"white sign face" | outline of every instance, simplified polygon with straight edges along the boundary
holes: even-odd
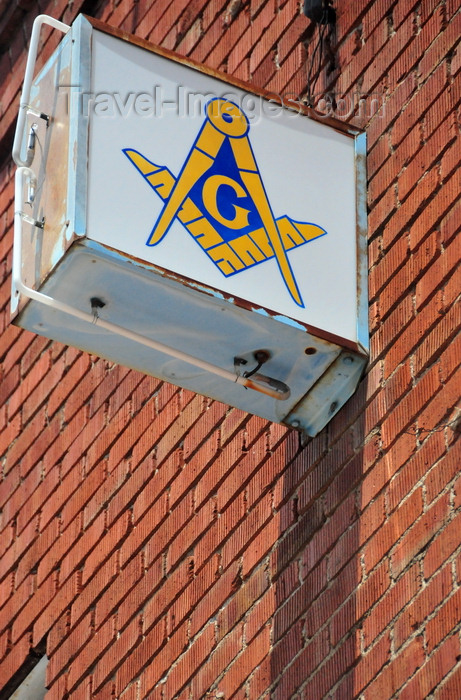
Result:
[[[98,242],[239,299],[352,342],[357,342],[357,268],[355,142],[350,136],[206,74],[99,31],[94,31],[92,46],[92,82],[90,95],[82,94],[79,108],[90,116],[87,237]]]

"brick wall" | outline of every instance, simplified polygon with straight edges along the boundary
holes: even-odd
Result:
[[[172,0],[42,1],[0,2],[0,152],[3,162],[0,172],[0,469],[0,698],[8,698],[21,674],[45,648],[49,658],[46,700],[201,700],[206,698],[280,700],[461,699],[461,515],[459,367],[459,200],[461,13],[457,0],[336,0],[337,28],[324,37],[325,50],[313,97],[319,110],[332,110],[366,128],[368,140],[371,363],[357,393],[319,436],[303,447],[293,431],[9,326],[13,204],[11,142],[25,64],[25,46],[34,17],[40,10],[70,23],[80,10],[269,90],[306,97],[307,72],[320,31],[303,16],[296,0]],[[51,54],[60,36],[45,30],[41,61]]]

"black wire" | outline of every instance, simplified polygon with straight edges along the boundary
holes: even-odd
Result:
[[[265,361],[265,359],[261,360],[263,361],[259,361],[257,365],[253,370],[244,372],[243,375],[245,378],[249,378],[261,369],[261,368]]]
[[[321,71],[323,48],[324,38],[328,22],[328,9],[324,7],[319,34],[319,38],[312,54],[307,74],[307,98],[309,106],[312,106],[312,94],[319,77]],[[318,67],[312,82],[311,81],[312,70],[313,70],[316,54],[319,49]]]

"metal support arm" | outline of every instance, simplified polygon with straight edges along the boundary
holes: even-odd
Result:
[[[19,110],[13,146],[13,159],[17,165],[27,167],[31,165],[33,158],[33,150],[28,152],[24,160],[21,156],[22,146],[25,134],[26,116],[28,111],[30,111],[30,95],[39,45],[40,33],[44,23],[66,34],[70,30],[70,26],[46,15],[38,15],[34,21],[32,30],[23,86],[20,102]],[[36,116],[37,112],[32,110]]]

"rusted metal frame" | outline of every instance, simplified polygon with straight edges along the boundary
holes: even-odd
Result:
[[[38,15],[34,21],[26,66],[23,88],[21,96],[18,117],[13,146],[13,159],[18,166],[27,167],[31,165],[33,158],[33,153],[28,152],[25,161],[21,156],[27,112],[30,111],[30,93],[34,75],[34,71],[38,50],[41,29],[44,23],[66,34],[70,30],[70,26],[46,15]],[[45,118],[47,116],[39,114],[37,116]]]
[[[359,351],[368,354],[369,350],[368,300],[368,240],[367,217],[367,184],[366,161],[367,154],[366,133],[362,132],[357,135],[355,139],[356,198],[356,220],[357,224],[356,236],[357,258],[357,338]]]

